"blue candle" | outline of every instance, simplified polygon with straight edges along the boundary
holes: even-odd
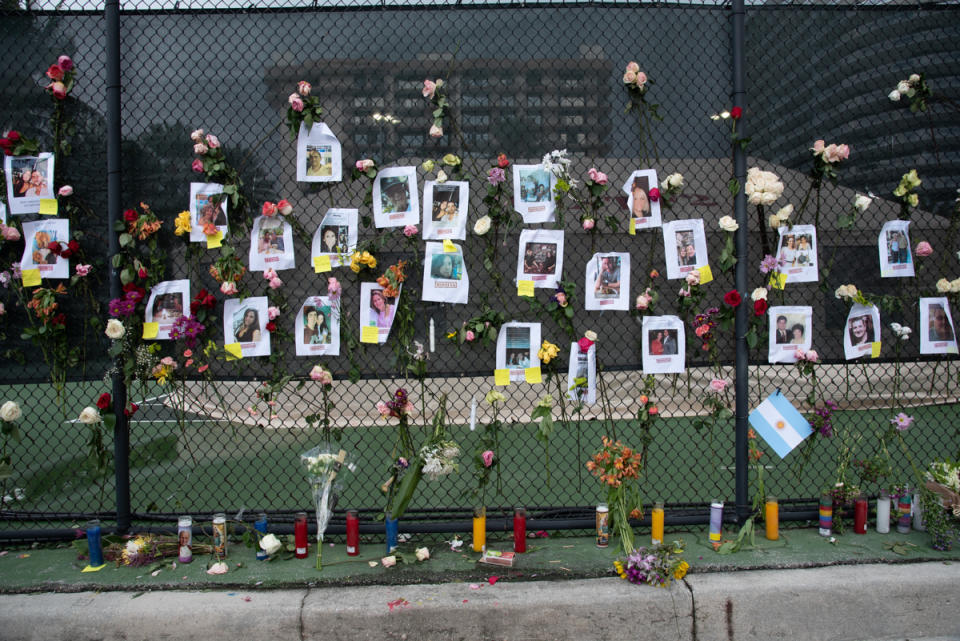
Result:
[[[723,502],[716,501],[711,504],[710,517],[709,539],[711,543],[719,543],[722,539]]]
[[[254,528],[262,536],[267,534],[267,524],[268,526],[267,515],[264,513],[260,513],[254,524]],[[258,544],[256,552],[256,560],[266,560],[268,557],[267,553]],[[259,542],[260,537],[258,537]]]
[[[89,566],[96,567],[103,565],[103,556],[101,544],[101,528],[99,520],[95,519],[88,522],[86,528],[86,533],[88,541],[89,553]]]
[[[396,518],[392,518],[388,512],[385,519],[386,545],[386,553],[391,554],[398,544],[398,521]]]

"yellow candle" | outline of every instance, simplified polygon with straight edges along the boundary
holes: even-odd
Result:
[[[778,540],[779,536],[778,531],[778,524],[779,520],[778,511],[778,502],[776,498],[772,497],[767,497],[765,504],[765,522],[766,538],[769,540]]]
[[[664,510],[662,502],[656,502],[651,514],[652,522],[651,541],[654,545],[663,543],[664,533]]]
[[[482,552],[485,546],[486,528],[486,523],[485,508],[476,509],[473,519],[473,540],[472,547],[475,552]]]

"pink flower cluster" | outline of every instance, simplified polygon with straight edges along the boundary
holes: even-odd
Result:
[[[638,63],[631,61],[626,67],[622,82],[627,85],[631,85],[639,89],[643,89],[648,79],[646,74],[640,70]]]
[[[403,231],[404,235],[408,238],[418,235],[418,229],[416,225],[412,224],[409,224],[404,227]]]
[[[914,251],[917,256],[924,257],[930,256],[933,252],[933,249],[929,242],[925,241],[920,241],[916,246]]]
[[[66,99],[67,91],[65,80],[69,81],[69,77],[74,68],[74,64],[71,58],[65,55],[61,55],[58,59],[57,63],[50,66],[46,72],[47,77],[53,81],[44,88],[50,91],[54,98],[58,100]]]
[[[582,226],[585,231],[593,230],[595,226],[595,220],[592,218],[585,218],[582,223]]]
[[[361,172],[365,172],[370,169],[375,167],[375,162],[370,159],[364,159],[356,161],[355,166],[356,169]]]
[[[278,213],[286,216],[292,214],[292,206],[286,199],[282,199],[277,203],[273,203],[269,201],[265,201],[262,206],[261,212],[264,217],[271,217],[277,215]]]
[[[269,281],[269,287],[272,289],[278,289],[283,285],[283,281],[279,278],[276,271],[273,268],[265,270],[263,276],[265,280]]]
[[[21,240],[21,235],[18,229],[14,226],[8,226],[0,223],[0,234],[2,234],[3,239],[7,241],[15,242]]]
[[[799,348],[795,353],[798,362],[803,361],[814,363],[818,362],[819,358],[818,353],[814,350],[809,350],[805,351]]]
[[[727,380],[721,379],[712,379],[710,383],[710,387],[712,391],[719,393],[723,391],[728,384]]]
[[[595,168],[588,169],[588,175],[592,181],[598,184],[602,185],[606,185],[608,181],[608,176],[604,173],[599,171]]]
[[[848,145],[844,144],[839,145],[835,144],[825,145],[824,140],[821,139],[814,142],[814,146],[811,149],[815,156],[821,157],[824,162],[831,164],[848,159],[850,153],[850,149]]]
[[[312,368],[309,375],[312,380],[320,383],[323,385],[328,385],[332,384],[333,380],[331,372],[330,372],[321,366],[317,365]]]

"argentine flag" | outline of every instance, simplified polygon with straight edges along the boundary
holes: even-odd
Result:
[[[749,423],[782,459],[813,432],[809,423],[779,390],[772,394],[749,414]]]

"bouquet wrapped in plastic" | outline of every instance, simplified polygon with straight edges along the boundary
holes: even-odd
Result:
[[[317,529],[317,570],[322,569],[322,546],[324,533],[329,523],[343,477],[341,473],[346,463],[347,452],[341,448],[336,452],[324,446],[319,446],[300,455],[311,486],[316,511]],[[345,469],[352,470],[352,465],[347,464]]]

